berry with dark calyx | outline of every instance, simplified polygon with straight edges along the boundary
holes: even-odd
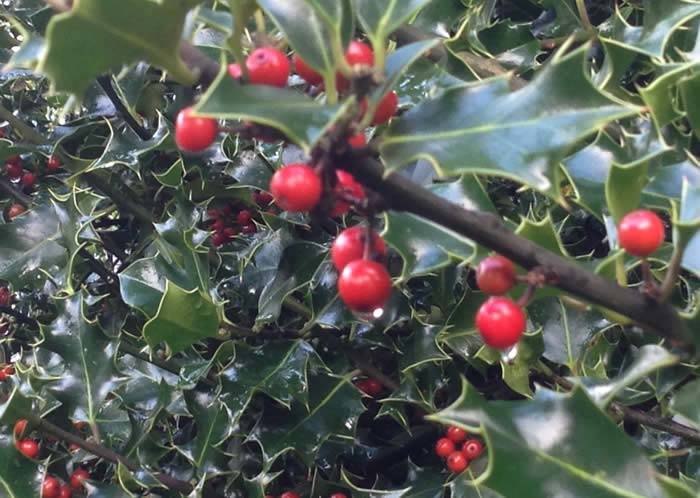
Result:
[[[8,210],[7,215],[8,219],[11,220],[22,214],[26,211],[26,209],[23,205],[16,203],[12,204]]]
[[[338,271],[342,271],[350,262],[363,259],[365,244],[365,239],[368,232],[366,228],[361,226],[356,226],[344,230],[338,235],[331,248],[331,258],[334,265]],[[386,246],[382,238],[376,232],[372,231],[372,250],[376,256],[383,257],[386,255]]]
[[[360,149],[366,146],[367,142],[366,137],[364,133],[359,133],[348,138],[348,143],[351,147],[356,149]]]
[[[284,53],[272,47],[262,47],[253,51],[246,60],[246,66],[248,70],[250,83],[255,84],[282,87],[286,86],[290,73],[290,63]]]
[[[70,478],[70,483],[73,490],[78,490],[83,488],[83,484],[86,480],[90,479],[90,475],[88,471],[81,468],[77,468],[73,473]]]
[[[648,210],[641,209],[629,213],[623,217],[618,226],[618,237],[620,245],[626,252],[634,256],[641,257],[647,257],[656,251],[664,241],[665,237],[665,231],[664,224],[660,217],[655,213]]]
[[[345,58],[348,65],[352,67],[357,66],[374,66],[374,53],[372,48],[365,43],[355,40],[350,42],[345,54]],[[348,89],[350,84],[348,80],[343,76],[339,74],[336,79],[337,86],[340,91],[344,91]]]
[[[15,438],[20,439],[24,435],[27,428],[28,422],[26,419],[20,419],[15,423],[13,431]]]
[[[273,176],[270,183],[270,191],[274,197],[276,202],[282,210],[293,212],[302,212],[312,210],[318,203],[320,199],[322,191],[322,183],[320,178],[310,165],[298,163],[294,163],[285,166],[278,170]]]
[[[227,66],[227,71],[230,76],[234,79],[239,80],[242,76],[242,71],[241,66],[237,63],[232,63]]]
[[[7,287],[0,287],[0,306],[8,306],[11,304],[12,300],[12,295],[10,291]]]
[[[341,216],[349,212],[351,205],[348,201],[343,200],[343,195],[359,201],[364,200],[366,196],[364,189],[355,179],[352,175],[342,170],[336,170],[337,182],[334,189],[337,198],[330,214],[333,217]]]
[[[341,298],[349,309],[359,312],[371,312],[383,306],[391,295],[392,286],[391,277],[384,266],[376,262],[368,260],[356,260],[347,264],[342,271],[338,280],[338,289]]]
[[[477,313],[476,318],[476,325],[485,343],[489,346],[501,350],[506,349],[516,344],[522,336],[526,327],[526,318],[522,309],[514,302],[510,299],[503,297],[492,297],[482,304]]]
[[[65,484],[61,487],[58,497],[59,498],[71,498],[72,496],[72,491],[69,485]]]
[[[62,166],[60,159],[57,157],[52,155],[47,161],[47,170],[51,172],[54,172],[60,169]]]
[[[44,480],[42,486],[42,498],[58,498],[60,491],[61,486],[59,482],[56,478],[50,476],[46,476]]]
[[[446,432],[446,437],[454,443],[458,444],[466,440],[468,435],[466,431],[458,427],[454,426],[449,426]]]
[[[37,442],[33,440],[29,439],[24,439],[17,442],[17,448],[22,454],[28,458],[32,459],[36,459],[39,453],[39,447]]]
[[[450,455],[455,452],[455,446],[454,442],[447,438],[442,438],[437,441],[435,448],[435,452],[439,457],[446,458]]]
[[[20,182],[23,187],[28,189],[32,188],[35,184],[36,182],[36,176],[34,173],[30,172],[25,172],[22,176]]]
[[[309,84],[314,86],[319,84],[323,81],[323,77],[308,65],[299,55],[295,53],[293,57],[293,60],[296,73]]]
[[[5,170],[8,177],[12,180],[16,180],[22,177],[23,172],[23,168],[20,162],[12,162],[8,161],[5,166]]]
[[[399,101],[397,93],[395,91],[391,91],[385,95],[376,107],[372,120],[372,125],[377,126],[388,122],[397,114]]]
[[[371,397],[376,397],[382,394],[384,390],[383,386],[378,380],[371,378],[363,380],[356,383],[356,387],[365,394]]]
[[[300,498],[300,495],[295,492],[291,491],[288,491],[279,496],[281,497],[279,498]]]
[[[463,453],[459,451],[455,451],[447,457],[446,464],[449,470],[454,473],[460,473],[464,471],[468,466],[469,462],[466,458]]]
[[[250,211],[246,210],[242,210],[237,214],[236,218],[236,222],[241,225],[245,225],[250,223],[252,219],[252,214]]]
[[[476,439],[468,439],[462,447],[462,451],[467,459],[471,461],[477,458],[482,454],[483,450],[483,445],[480,440]]]
[[[187,152],[200,152],[208,148],[215,140],[219,130],[217,120],[205,117],[196,117],[192,115],[194,111],[191,106],[180,111],[176,119],[175,128],[175,141],[180,149]]]
[[[495,295],[501,295],[506,293],[516,284],[516,274],[514,264],[508,259],[499,255],[486,257],[478,266],[476,272],[476,279],[479,289],[486,294]]]

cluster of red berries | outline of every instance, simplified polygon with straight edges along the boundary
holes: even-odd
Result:
[[[227,243],[240,233],[247,234],[253,234],[258,230],[253,218],[253,211],[246,209],[242,209],[234,214],[234,208],[231,206],[226,206],[221,209],[209,209],[207,213],[210,219],[210,230],[214,232],[212,239],[213,246],[219,247]]]
[[[618,238],[620,245],[625,251],[634,256],[644,258],[655,252],[663,242],[665,238],[665,229],[664,224],[660,217],[652,211],[641,209],[629,213],[623,217],[618,226]]]
[[[36,183],[37,177],[36,173],[24,169],[21,158],[18,154],[7,159],[5,163],[5,172],[11,181],[19,183],[26,190],[33,188]],[[55,172],[61,168],[61,162],[57,157],[52,156],[47,161],[46,168],[48,172]]]
[[[499,349],[506,349],[516,344],[522,336],[526,327],[526,320],[525,313],[519,305],[509,298],[502,296],[515,285],[517,278],[514,264],[508,259],[499,255],[486,257],[478,266],[476,272],[477,284],[481,291],[492,296],[480,306],[476,316],[476,326],[486,344],[491,347]]]
[[[291,73],[291,65],[285,53],[273,47],[260,47],[251,52],[245,62],[248,73],[248,82],[254,84],[281,87],[285,87]],[[211,118],[193,116],[193,109],[189,107],[182,110],[177,116],[175,126],[175,140],[180,149],[187,152],[199,152],[207,148],[215,141],[219,128],[217,121]],[[374,66],[374,53],[368,45],[359,41],[351,41],[345,55],[346,61],[351,68]],[[376,107],[371,123],[376,126],[387,123],[398,111],[398,96],[393,90],[385,95]],[[294,64],[298,75],[313,86],[322,82],[322,76],[316,72],[295,53]],[[235,79],[240,79],[243,73],[239,64],[228,65],[228,74]],[[342,91],[349,89],[349,82],[344,76],[337,74],[337,86]],[[361,106],[364,115],[369,105],[364,99]]]
[[[83,482],[91,478],[89,472],[83,468],[79,468],[74,471],[70,477],[70,483],[61,483],[58,478],[51,476],[46,476],[42,484],[41,498],[71,498],[73,492],[81,491],[84,487]],[[20,419],[15,424],[13,431],[16,441],[16,447],[26,458],[35,459],[39,456],[39,445],[37,441],[25,437],[27,431],[28,421],[24,419]]]
[[[484,447],[482,443],[479,439],[468,437],[468,433],[464,430],[454,426],[450,426],[447,430],[445,436],[437,441],[435,448],[435,453],[440,457],[446,459],[447,468],[454,473],[461,473],[469,466],[470,462],[476,459],[483,453]],[[460,444],[462,449],[457,449]]]

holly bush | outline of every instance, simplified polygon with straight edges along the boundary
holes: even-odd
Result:
[[[3,71],[0,75],[0,208],[0,496],[16,498],[226,497],[691,498],[700,490],[700,383],[698,367],[700,272],[700,2],[687,0],[4,0],[1,5]]]

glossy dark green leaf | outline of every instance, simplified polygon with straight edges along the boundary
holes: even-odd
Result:
[[[559,56],[525,88],[511,93],[508,78],[496,78],[483,83],[449,90],[436,100],[425,103],[410,111],[390,128],[381,145],[381,149],[390,169],[396,169],[417,158],[426,158],[434,164],[442,176],[473,172],[510,177],[558,197],[556,178],[557,161],[563,158],[567,149],[611,120],[632,114],[634,110],[617,104],[597,91],[583,73],[585,50],[581,48],[565,56]]]
[[[354,0],[359,20],[369,37],[379,43],[384,43],[389,35],[408,20],[413,14],[432,0]]]
[[[184,453],[201,475],[215,475],[224,473],[227,459],[221,451],[221,446],[230,433],[229,414],[216,396],[199,393],[192,393],[186,397],[188,408],[192,414],[197,430],[195,438],[184,446],[180,446],[179,450]]]
[[[81,0],[68,12],[55,16],[50,23],[46,35],[47,47],[38,69],[51,77],[56,91],[82,95],[90,83],[99,75],[122,65],[141,60],[146,60],[169,71],[175,78],[186,84],[194,82],[194,77],[179,58],[178,48],[186,14],[197,2],[190,0],[182,0],[166,3],[142,2],[138,0]],[[152,23],[153,19],[158,19],[158,23]],[[86,45],[86,38],[92,41]]]
[[[422,327],[417,327],[411,337],[401,343],[401,348],[402,354],[399,360],[399,367],[403,373],[421,366],[426,363],[445,361],[449,359],[438,345],[436,339],[440,328],[436,326],[424,326]]]
[[[700,428],[700,404],[697,402],[700,395],[700,381],[696,380],[685,385],[673,396],[670,407],[676,413],[680,414],[696,426]]]
[[[633,442],[579,389],[568,395],[540,389],[532,401],[485,401],[464,381],[462,394],[454,404],[429,418],[437,422],[459,425],[468,428],[483,427],[490,464],[481,482],[506,497],[537,498],[551,494],[552,489],[556,495],[639,498],[663,498],[665,494],[654,477],[653,468]]]

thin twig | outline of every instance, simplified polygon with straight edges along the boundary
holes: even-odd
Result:
[[[675,246],[672,257],[670,261],[663,281],[659,289],[659,296],[658,298],[660,302],[664,302],[669,299],[677,283],[680,272],[683,259],[684,250],[678,245]]]

